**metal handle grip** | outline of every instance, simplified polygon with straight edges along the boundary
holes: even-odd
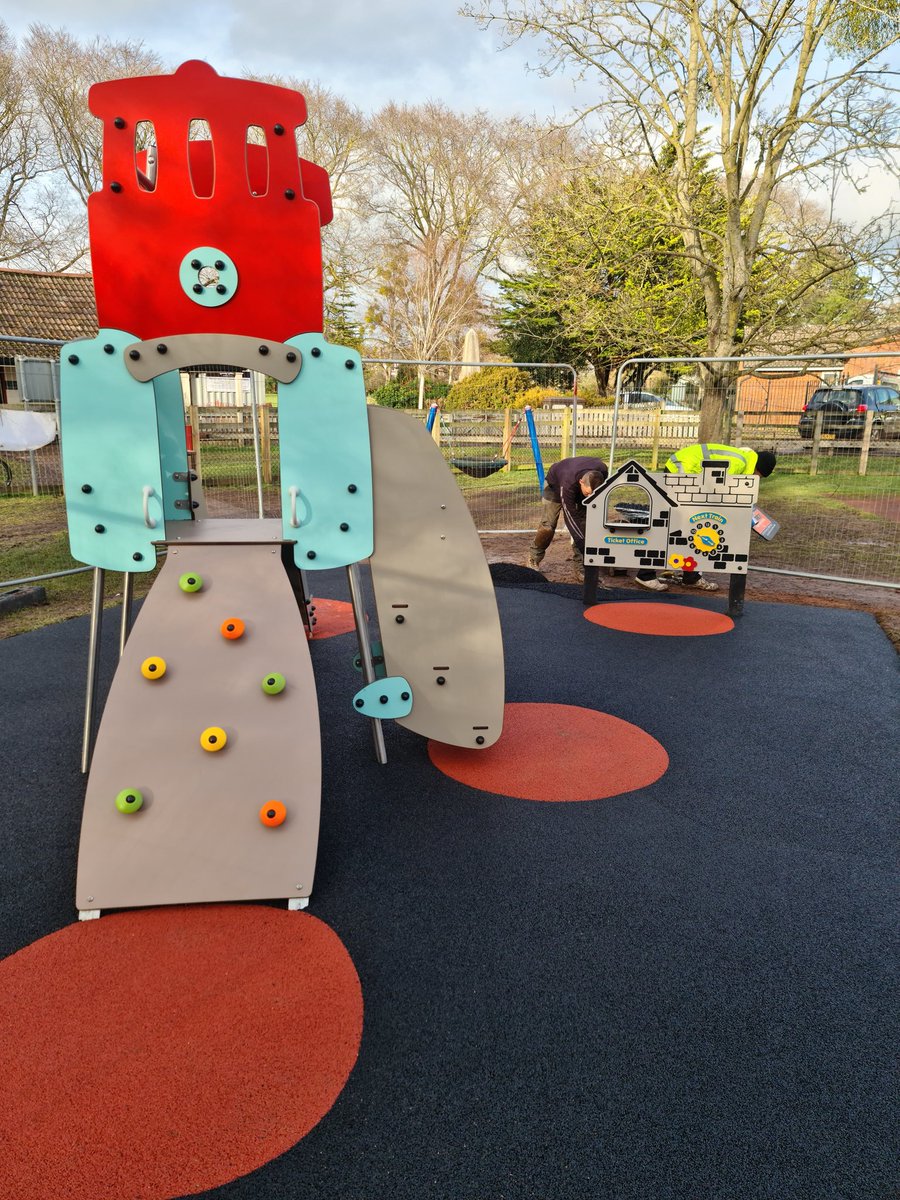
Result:
[[[157,523],[156,519],[151,517],[149,511],[149,504],[150,498],[155,494],[153,486],[145,486],[143,489],[143,512],[144,522],[147,527],[152,529],[156,527]]]

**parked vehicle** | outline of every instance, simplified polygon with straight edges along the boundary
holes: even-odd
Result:
[[[875,441],[883,437],[900,437],[900,392],[893,388],[884,386],[845,386],[841,387],[817,389],[805,406],[797,427],[802,438],[812,438],[818,414],[822,411],[822,436],[829,438],[847,438],[862,437],[868,411],[874,412],[871,437]]]
[[[621,405],[630,408],[651,408],[662,407],[665,403],[663,397],[647,391],[622,391],[620,398]]]

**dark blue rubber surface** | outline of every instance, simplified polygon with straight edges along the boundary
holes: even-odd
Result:
[[[896,1045],[896,751],[900,712],[896,654],[871,616],[831,609],[751,603],[733,633],[709,638],[644,638],[587,623],[575,588],[498,588],[507,659],[508,699],[595,707],[641,726],[666,746],[669,772],[647,789],[605,801],[554,805],[514,800],[466,789],[431,767],[423,740],[387,723],[388,766],[376,765],[369,730],[348,704],[359,682],[352,634],[312,643],[325,733],[323,820],[312,912],[335,929],[353,957],[364,988],[365,1026],[359,1061],[335,1107],[302,1143],[256,1173],[204,1195],[221,1200],[811,1200],[890,1200],[897,1186],[897,1110],[891,1048]],[[7,954],[74,920],[75,863],[83,781],[78,771],[87,625],[81,619],[1,642],[0,952]],[[115,614],[107,613],[103,687],[114,669]],[[318,584],[323,594],[346,598],[337,574]],[[696,605],[724,611],[723,598],[690,597]]]

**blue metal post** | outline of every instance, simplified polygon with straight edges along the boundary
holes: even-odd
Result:
[[[524,411],[529,433],[533,455],[537,471],[540,492],[543,492],[545,481],[544,471],[533,413],[531,406],[526,406]]]
[[[433,402],[430,407],[425,423],[427,431],[431,434],[439,409],[438,404]]]

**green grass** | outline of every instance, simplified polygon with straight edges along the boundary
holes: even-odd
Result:
[[[224,486],[256,486],[256,476],[252,442],[245,447],[209,444],[203,445],[201,464],[204,487]],[[279,477],[279,465],[277,447],[273,446],[271,457],[273,482],[277,484]]]
[[[0,497],[0,583],[81,567],[70,555],[64,502],[60,496],[38,497]],[[47,594],[47,604],[0,615],[0,639],[84,614],[89,610],[92,588],[92,571],[86,571],[80,574],[40,581]],[[122,574],[109,572],[107,576],[105,606],[109,607],[121,602]],[[156,571],[135,577],[135,596],[144,596]]]
[[[820,459],[818,474],[810,476],[808,460],[804,461],[802,469],[793,469],[792,459],[783,458],[773,476],[761,482],[760,495],[770,501],[793,500],[807,500],[835,507],[843,507],[842,501],[851,498],[873,498],[885,495],[900,496],[900,458],[870,458],[866,475],[860,476],[855,468],[848,469],[848,463],[837,457]]]
[[[900,540],[897,523],[854,508],[851,500],[900,496],[900,457],[878,451],[870,457],[867,476],[857,475],[858,454],[822,454],[817,476],[809,476],[809,454],[783,455],[775,475],[761,482],[760,504],[781,523],[781,531],[772,543],[754,539],[754,564],[893,583],[900,582]],[[69,554],[64,501],[61,496],[0,496],[0,582],[80,567]],[[453,474],[480,528],[494,528],[492,523],[539,502],[537,475],[528,447],[515,446],[512,471],[500,471],[480,480],[454,469]],[[47,605],[0,616],[0,638],[88,612],[93,575],[86,573],[41,582],[47,593]],[[255,486],[251,447],[208,445],[203,450],[204,479],[213,496],[218,488]],[[115,604],[121,594],[121,574],[107,574],[107,605]],[[617,467],[630,456],[649,466],[649,450],[618,448]],[[135,577],[135,595],[145,595],[156,572]],[[276,510],[280,501],[276,486],[266,487],[266,498]],[[544,471],[559,458],[559,449],[545,450]],[[444,457],[469,455],[463,447],[453,451],[445,442]],[[604,448],[583,447],[585,453],[604,457]],[[277,467],[277,449],[273,446],[273,467]],[[497,452],[487,446],[485,458]]]

